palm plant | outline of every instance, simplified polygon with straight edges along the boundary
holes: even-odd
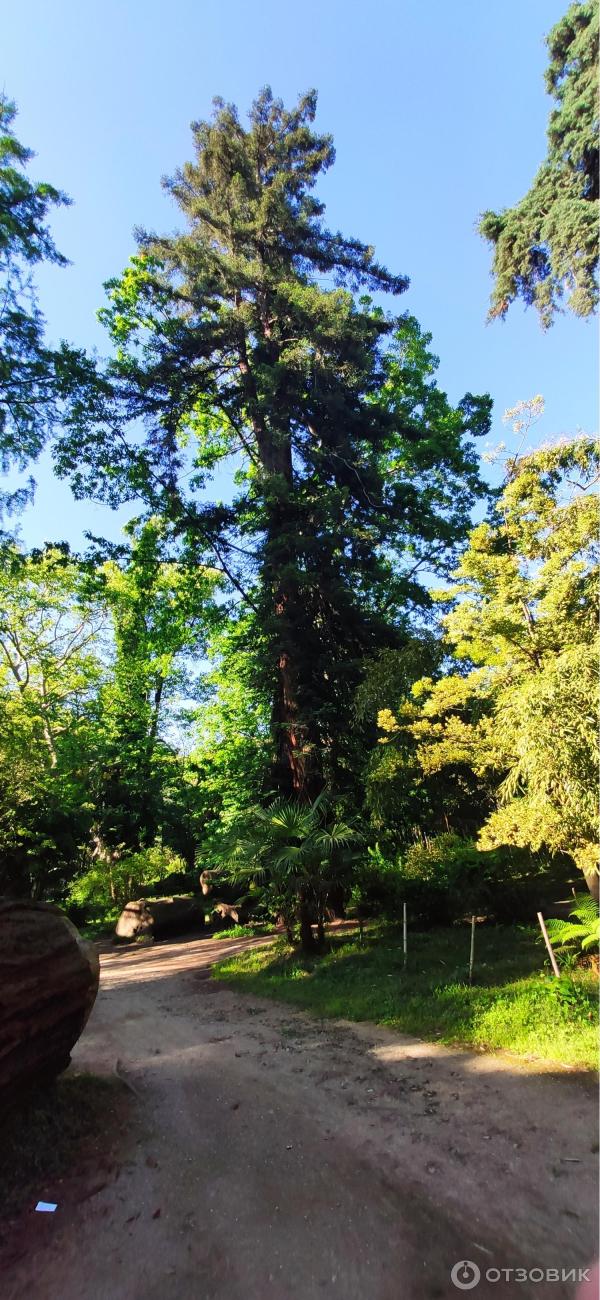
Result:
[[[328,819],[324,792],[311,805],[279,798],[266,808],[256,807],[246,816],[249,830],[235,840],[230,861],[230,874],[238,882],[253,880],[263,883],[284,921],[289,937],[293,938],[293,925],[298,921],[302,948],[308,951],[314,948],[312,924],[316,922],[319,942],[323,942],[327,895],[346,873],[352,857],[351,846],[360,839],[359,831],[341,820]]]
[[[598,949],[600,938],[600,920],[597,902],[588,894],[575,895],[575,903],[568,914],[575,920],[550,919],[545,923],[551,942],[559,949],[567,950],[573,948],[579,953],[586,953]]]

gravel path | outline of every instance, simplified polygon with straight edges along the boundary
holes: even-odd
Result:
[[[3,1275],[2,1300],[322,1300],[429,1300],[460,1295],[449,1278],[454,1263],[467,1257],[483,1272],[475,1297],[568,1296],[575,1290],[562,1282],[485,1281],[485,1269],[586,1268],[595,1251],[596,1145],[595,1091],[586,1077],[530,1069],[508,1059],[444,1048],[367,1026],[315,1020],[284,1005],[250,998],[210,980],[208,968],[215,955],[248,947],[248,942],[203,940],[104,954],[101,989],[93,1015],[74,1055],[74,1067],[122,1075],[133,1091],[131,1124],[122,1137],[116,1160],[96,1189],[93,1169],[77,1205],[66,1191],[56,1216],[31,1214],[27,1254]]]

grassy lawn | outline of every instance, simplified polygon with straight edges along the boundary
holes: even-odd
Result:
[[[366,930],[362,948],[357,933],[334,936],[329,951],[318,957],[305,958],[278,943],[225,959],[215,966],[214,975],[252,993],[279,998],[319,1015],[371,1021],[414,1035],[448,1044],[462,1044],[490,1050],[507,1050],[520,1055],[579,1068],[597,1067],[597,976],[590,970],[575,970],[555,979],[551,974],[535,931],[517,927],[481,927],[477,929],[474,984],[468,985],[469,927],[458,927],[409,935],[410,951],[406,971],[403,967],[400,932],[387,926]]]

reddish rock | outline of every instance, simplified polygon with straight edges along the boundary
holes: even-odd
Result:
[[[57,906],[24,900],[0,899],[0,1106],[2,1110],[35,1081],[49,1080],[67,1067],[72,1049],[84,1027],[97,995],[99,977],[98,955],[93,945],[83,939],[75,927]]]

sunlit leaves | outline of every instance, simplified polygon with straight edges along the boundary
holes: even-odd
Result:
[[[419,686],[419,717],[405,716],[404,725],[419,743],[419,757],[425,773],[443,769],[447,764],[464,763],[495,786],[498,805],[485,822],[480,837],[484,848],[506,843],[568,852],[588,875],[597,863],[598,680],[597,502],[591,490],[598,476],[598,449],[593,440],[581,436],[509,460],[508,477],[491,521],[476,527],[456,573],[458,598],[444,620],[449,644],[461,671]],[[402,723],[402,711],[396,710],[396,727]]]
[[[564,305],[576,315],[584,317],[596,310],[598,299],[598,102],[597,79],[598,43],[598,0],[577,0],[547,36],[549,60],[545,85],[556,101],[548,123],[548,153],[524,199],[508,210],[484,213],[480,219],[479,231],[492,245],[494,286],[489,317],[504,317],[511,303],[520,297],[528,305],[536,306],[542,326],[547,328]]]

